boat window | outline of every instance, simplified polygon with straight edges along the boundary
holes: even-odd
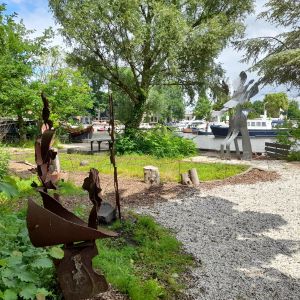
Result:
[[[250,126],[250,122],[247,122],[247,125]]]
[[[256,122],[256,126],[260,126],[259,127],[261,126],[261,122]]]
[[[262,122],[262,126],[266,126],[266,122]]]
[[[255,126],[255,122],[251,122],[251,126]]]

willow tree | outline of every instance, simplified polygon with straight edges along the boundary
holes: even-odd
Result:
[[[252,69],[258,72],[261,77],[263,82],[267,84],[286,84],[300,89],[300,6],[300,2],[295,0],[269,0],[265,5],[266,10],[257,17],[262,18],[280,28],[284,28],[280,34],[271,36],[266,36],[239,41],[235,42],[236,48],[246,50],[243,61],[246,62],[252,61],[253,65]]]
[[[141,121],[150,88],[155,85],[168,85],[179,84],[185,86],[190,92],[196,89],[205,89],[221,72],[220,66],[213,61],[232,38],[240,36],[244,29],[242,22],[245,15],[252,11],[252,0],[217,0],[213,1],[199,0],[99,0],[50,0],[49,5],[57,21],[62,26],[62,33],[73,48],[71,60],[78,65],[101,75],[109,84],[117,86],[121,91],[129,97],[133,105],[132,118],[125,124],[127,129],[137,127]],[[132,74],[124,76],[120,70],[127,66]]]

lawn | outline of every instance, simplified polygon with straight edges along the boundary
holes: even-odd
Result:
[[[179,159],[163,158],[157,158],[152,156],[132,154],[128,155],[119,156],[116,158],[119,175],[125,177],[143,178],[143,167],[149,165],[153,165],[159,168],[160,174],[162,181],[169,181],[178,182],[180,178],[180,174],[192,168],[196,168],[201,181],[206,181],[226,178],[238,174],[247,170],[248,166],[242,165],[233,165],[218,163],[204,163],[186,162]],[[92,167],[98,169],[100,173],[107,174],[112,174],[113,170],[107,153],[95,154],[96,155],[73,154],[60,153],[59,156],[62,170],[71,172],[84,171],[88,171]],[[26,160],[34,164],[34,155],[29,153],[19,155],[13,154],[11,159],[22,160]],[[84,166],[80,166],[80,161],[86,161],[89,163]]]

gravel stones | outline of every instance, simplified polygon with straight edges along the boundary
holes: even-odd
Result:
[[[205,299],[209,300],[224,299],[300,299],[300,201],[300,169],[297,165],[275,162],[267,165],[268,169],[276,171],[280,174],[281,178],[275,181],[264,181],[249,185],[242,184],[236,185],[228,185],[196,192],[187,192],[185,196],[166,203],[160,203],[151,208],[139,209],[139,212],[150,214],[161,224],[174,230],[178,239],[183,242],[186,251],[193,254],[196,259],[202,263],[196,268],[191,270],[193,278],[186,293],[196,299]]]

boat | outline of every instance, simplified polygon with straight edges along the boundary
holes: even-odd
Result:
[[[91,138],[92,135],[94,130],[93,127],[93,125],[91,125],[84,128],[80,127],[76,127],[66,126],[65,129],[69,134],[71,142],[82,142],[83,139],[87,139]]]
[[[192,120],[194,121],[190,121],[190,123],[184,128],[182,130],[183,133],[189,133],[198,134],[198,131],[202,130],[206,130],[207,126],[208,123],[206,121],[202,120]]]
[[[279,128],[278,125],[282,124],[281,120],[275,119],[257,118],[259,119],[251,119],[247,120],[247,126],[249,133],[250,136],[255,137],[275,137],[277,134],[279,130],[284,130],[283,128]],[[212,132],[215,137],[226,137],[228,133],[229,127],[228,123],[227,125],[214,124],[210,126]],[[238,136],[242,136],[240,132]]]

